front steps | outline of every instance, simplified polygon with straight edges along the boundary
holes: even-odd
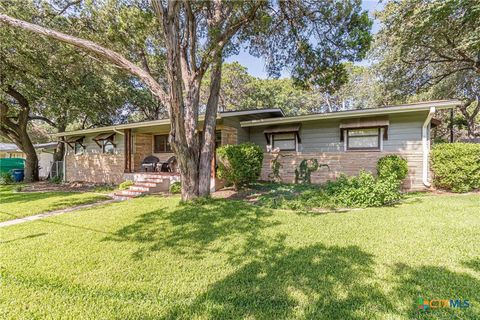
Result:
[[[134,181],[134,185],[131,186],[126,190],[119,191],[114,193],[113,197],[117,200],[126,200],[140,196],[155,193],[164,192],[168,192],[170,185],[174,182],[179,181],[179,176],[175,174],[163,173],[134,173],[130,174],[125,174],[126,180]]]

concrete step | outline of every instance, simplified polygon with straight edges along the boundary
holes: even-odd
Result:
[[[135,186],[150,187],[157,187],[158,185],[158,183],[154,182],[142,182],[138,181],[140,182],[135,182]]]
[[[157,186],[148,187],[150,186],[136,185],[132,185],[134,186],[130,186],[128,190],[134,191],[147,192],[147,193],[152,189],[156,187]]]
[[[148,177],[149,178],[145,178],[141,180],[138,180],[138,182],[155,183],[162,183],[166,180],[162,178],[158,178]]]
[[[127,190],[123,190],[115,193],[115,195],[122,196],[129,196],[134,197],[139,196],[145,193],[141,191],[129,190],[129,189]]]

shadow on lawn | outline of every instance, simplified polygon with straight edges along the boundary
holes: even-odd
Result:
[[[261,230],[277,224],[277,222],[265,219],[271,215],[271,211],[238,201],[219,199],[211,199],[211,200],[195,203],[180,204],[173,209],[161,208],[141,215],[135,223],[124,227],[111,236],[104,239],[111,241],[137,241],[141,247],[134,253],[134,258],[140,258],[149,252],[156,251],[166,248],[172,248],[183,254],[192,258],[202,258],[208,252],[231,250],[229,254],[233,262],[236,257],[242,256],[262,246],[263,242],[258,235]],[[226,249],[218,245],[218,243],[237,242],[234,248]],[[213,245],[216,241],[217,245]]]
[[[71,195],[74,193],[64,192],[8,192],[10,193],[3,192],[0,196],[0,204],[15,203],[24,203],[32,201],[41,200],[45,200],[51,198]]]
[[[263,249],[263,254],[213,285],[204,293],[187,306],[178,305],[171,309],[166,317],[167,319],[204,317],[209,318],[237,318],[270,319],[300,318],[313,319],[361,319],[383,312],[391,311],[393,307],[388,299],[369,279],[373,274],[373,256],[361,250],[356,246],[341,247],[337,246],[329,247],[319,244],[297,249],[285,248],[282,238],[278,238],[275,245]]]
[[[397,264],[393,267],[396,278],[396,286],[395,291],[398,298],[403,305],[410,306],[406,311],[409,319],[451,319],[455,318],[460,319],[480,319],[480,309],[478,305],[480,301],[480,281],[469,274],[454,272],[442,267],[434,266],[429,266],[413,267],[402,264]],[[452,300],[470,300],[470,308],[453,308],[449,307],[445,308],[431,309],[427,311],[419,310],[418,303],[419,297],[428,300],[441,299]]]
[[[4,244],[18,241],[23,240],[25,240],[40,237],[48,234],[46,233],[43,232],[43,233],[32,234],[27,236],[17,238],[9,240],[4,241],[0,241],[0,244]]]
[[[464,261],[462,264],[467,267],[473,270],[473,271],[480,272],[480,258],[478,258],[468,261]]]

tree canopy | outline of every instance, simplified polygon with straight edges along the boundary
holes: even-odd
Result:
[[[431,1],[427,0],[408,0],[390,2],[386,4],[384,10],[380,12],[379,17],[383,25],[377,37],[375,44],[375,57],[378,62],[377,68],[391,100],[400,101],[414,97],[437,99],[457,98],[463,100],[464,104],[460,109],[467,124],[468,135],[472,137],[479,134],[477,121],[480,111],[480,4],[476,1],[460,0]]]
[[[73,9],[61,10],[71,18],[81,17],[86,23],[84,27],[69,32],[34,19],[17,19],[0,13],[0,22],[61,41],[112,64],[138,79],[163,106],[167,107],[171,123],[170,141],[177,156],[182,177],[182,198],[188,200],[209,193],[210,174],[223,59],[243,46],[248,48],[252,54],[266,58],[268,71],[274,75],[284,68],[290,68],[294,81],[306,87],[315,85],[331,92],[346,81],[344,62],[361,60],[369,48],[371,22],[366,12],[362,11],[359,0],[350,0],[322,2],[306,0],[302,1],[160,1],[91,1],[85,4],[80,2],[72,3]],[[205,110],[203,130],[198,132],[201,84],[210,68],[210,84]]]

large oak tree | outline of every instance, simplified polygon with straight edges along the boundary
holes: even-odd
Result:
[[[39,25],[14,18],[0,13],[0,22],[62,41],[106,60],[140,79],[164,106],[168,106],[171,125],[170,140],[179,162],[182,182],[182,199],[189,200],[201,195],[208,195],[210,188],[211,164],[214,150],[214,140],[223,58],[233,53],[242,45],[248,47],[252,54],[266,57],[268,71],[275,76],[282,68],[289,67],[297,83],[322,85],[330,89],[345,81],[346,72],[342,62],[347,60],[354,61],[362,58],[369,46],[371,22],[366,12],[361,11],[360,0],[327,1],[220,1],[172,1],[152,0],[150,5],[143,1],[115,1],[117,7],[130,6],[155,15],[157,29],[161,35],[166,57],[164,68],[167,82],[162,82],[149,67],[134,62],[107,44],[101,45],[97,42],[59,32]],[[199,105],[202,80],[209,69],[211,70],[209,95],[204,116],[204,123],[199,134]],[[155,45],[148,45],[148,49],[155,49]]]
[[[383,25],[378,35],[375,47],[379,73],[392,99],[404,100],[410,96],[419,95],[434,99],[458,98],[464,102],[460,110],[466,122],[468,136],[472,138],[480,133],[477,128],[477,120],[480,114],[480,5],[478,1],[466,0],[446,0],[440,1],[420,0],[390,1],[378,15]]]

